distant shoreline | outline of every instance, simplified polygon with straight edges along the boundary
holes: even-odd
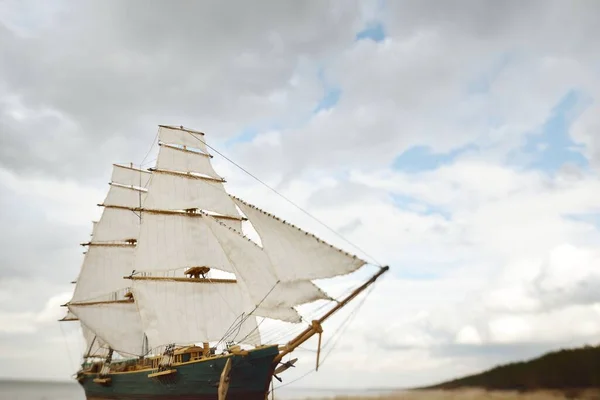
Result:
[[[62,380],[40,379],[36,379],[18,378],[0,377],[0,384],[9,383],[37,384],[77,384],[77,382],[73,380],[74,381],[68,380]]]

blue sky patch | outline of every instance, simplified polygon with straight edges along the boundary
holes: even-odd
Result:
[[[565,218],[580,222],[582,222],[594,225],[596,228],[600,229],[600,212],[587,212],[585,213],[575,213],[567,214],[563,215]]]
[[[558,102],[552,110],[549,117],[541,127],[539,131],[528,135],[525,145],[519,152],[528,156],[529,161],[527,167],[553,173],[566,164],[573,164],[585,169],[589,166],[587,158],[582,154],[583,146],[577,144],[571,139],[569,132],[571,125],[592,102],[590,98],[583,93],[576,90],[569,90]]]
[[[402,279],[413,280],[432,280],[439,279],[440,275],[432,272],[424,271],[419,271],[410,266],[406,268],[397,268],[393,270],[393,275],[398,278]]]
[[[313,113],[318,113],[319,111],[326,110],[333,108],[339,101],[342,93],[341,89],[336,85],[331,83],[327,77],[325,71],[325,70],[322,66],[318,71],[318,79],[322,86],[324,91],[324,94],[322,98],[316,106]]]
[[[386,38],[386,34],[382,23],[378,22],[374,22],[368,24],[366,28],[361,31],[357,33],[355,38],[357,41],[364,40],[371,40],[377,42],[381,42]]]
[[[241,143],[249,143],[259,134],[259,130],[255,128],[246,128],[238,134],[226,140],[224,144],[228,147]]]
[[[431,148],[427,146],[415,146],[410,148],[397,156],[393,163],[393,168],[401,171],[410,173],[434,170],[445,164],[449,164],[457,158],[461,154],[467,151],[475,149],[475,145],[467,145],[447,153],[442,153],[436,154],[432,153]]]
[[[396,193],[391,195],[392,201],[395,207],[399,209],[406,210],[415,213],[425,215],[439,215],[446,219],[451,219],[451,213],[441,207],[436,206],[422,201],[414,197]]]
[[[314,111],[315,113],[323,110],[327,110],[333,108],[339,101],[341,94],[341,89],[335,87],[325,88],[325,93],[323,97],[316,107]]]

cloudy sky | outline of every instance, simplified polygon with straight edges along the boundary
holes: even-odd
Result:
[[[391,265],[391,273],[375,287],[319,372],[296,384],[303,386],[401,386],[425,384],[490,367],[496,363],[527,358],[558,347],[600,342],[600,114],[598,1],[342,1],[178,2],[140,1],[63,1],[45,2],[0,0],[0,377],[67,379],[76,370],[81,342],[75,325],[57,324],[83,258],[80,243],[86,240],[106,191],[113,161],[152,165],[157,124],[177,124],[205,131],[211,144],[344,235],[379,262]],[[308,228],[314,225],[291,206],[217,156],[216,169],[230,181],[227,189]],[[315,353],[300,350],[301,364],[288,380],[313,367]],[[335,324],[326,329],[324,340],[334,338]],[[338,245],[365,257],[364,253],[338,241]],[[337,240],[321,228],[324,237]]]

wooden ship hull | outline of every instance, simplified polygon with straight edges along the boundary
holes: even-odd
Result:
[[[279,353],[278,346],[268,346],[251,350],[246,353],[202,358],[198,360],[189,361],[189,352],[180,363],[175,363],[162,373],[152,368],[131,371],[113,372],[103,376],[93,372],[80,372],[78,379],[85,392],[86,399],[145,400],[163,399],[176,400],[218,400],[221,377],[228,361],[232,364],[228,375],[226,400],[264,400],[268,394],[275,367],[274,359]]]

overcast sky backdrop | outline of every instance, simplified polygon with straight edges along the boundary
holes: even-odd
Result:
[[[77,367],[80,340],[75,325],[57,324],[81,264],[83,247],[106,191],[113,162],[141,162],[153,143],[159,124],[179,124],[205,131],[211,144],[323,220],[393,270],[374,290],[322,369],[297,384],[303,386],[400,386],[430,383],[505,362],[531,357],[558,347],[600,342],[600,108],[597,102],[600,95],[600,2],[596,1],[238,1],[4,1],[0,1],[0,377],[67,380]],[[228,190],[310,228],[310,222],[217,156],[215,168],[229,180]],[[312,367],[315,353],[300,352],[302,373]],[[151,166],[154,148],[145,162]]]

